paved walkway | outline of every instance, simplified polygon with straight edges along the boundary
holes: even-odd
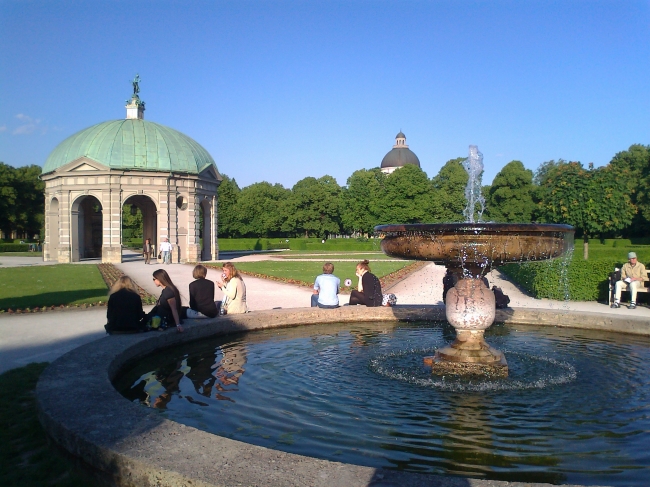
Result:
[[[35,361],[51,361],[63,354],[83,344],[106,336],[103,327],[105,323],[105,308],[82,310],[58,311],[20,315],[0,315],[0,373]],[[302,287],[249,277],[244,277],[247,288],[248,307],[252,310],[304,307],[309,306],[311,291]],[[494,271],[487,276],[491,285],[498,285],[510,298],[512,307],[586,311],[648,317],[650,324],[650,307],[640,307],[635,310],[621,309],[610,309],[607,305],[593,302],[567,302],[534,299],[526,295],[510,282],[503,279],[498,271]],[[392,287],[389,291],[398,295],[398,304],[441,304],[444,267],[430,264]],[[153,285],[152,272],[159,268],[164,268],[181,291],[183,302],[187,304],[188,286],[192,279],[192,266],[179,264],[163,265],[146,265],[140,256],[125,251],[124,263],[116,265],[149,292],[157,296],[161,291]],[[224,255],[233,262],[269,259],[268,255],[258,253],[244,254]],[[14,261],[14,265],[37,265],[40,258],[21,257]],[[208,278],[215,280],[218,275],[216,270],[210,269]],[[341,298],[341,304],[346,303],[349,298],[345,294]],[[221,299],[221,292],[217,289],[216,299]]]

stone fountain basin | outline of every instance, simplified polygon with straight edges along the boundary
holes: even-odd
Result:
[[[448,266],[463,266],[467,265],[496,266],[509,263],[545,260],[558,257],[567,252],[573,245],[574,228],[568,225],[556,224],[475,223],[447,223],[443,224],[401,224],[383,225],[375,227],[375,231],[383,236],[381,247],[385,254],[394,257],[416,260],[425,260]]]
[[[444,306],[407,306],[367,308],[360,306],[326,310],[315,308],[272,310],[205,320],[188,320],[187,333],[179,334],[174,331],[106,337],[73,350],[55,361],[41,375],[36,390],[39,418],[45,429],[55,442],[114,481],[114,485],[127,486],[258,486],[272,487],[305,486],[387,487],[391,486],[482,487],[501,487],[523,485],[519,483],[427,475],[380,469],[323,460],[268,449],[217,436],[166,419],[155,411],[130,402],[118,393],[111,382],[123,368],[158,350],[209,337],[245,331],[323,323],[393,322],[417,320],[443,320],[445,315]],[[648,320],[643,318],[552,310],[508,309],[497,311],[496,319],[505,323],[560,326],[646,335],[650,335]],[[551,485],[525,482],[531,486]]]

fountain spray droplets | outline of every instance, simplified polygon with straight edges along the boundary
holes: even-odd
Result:
[[[467,205],[463,213],[465,217],[465,223],[471,223],[480,222],[485,208],[485,200],[482,195],[481,190],[481,176],[484,170],[483,161],[483,156],[476,145],[469,145],[469,157],[463,162],[463,166],[467,172],[469,177],[465,192],[465,196],[467,201]],[[477,212],[477,206],[480,207]]]

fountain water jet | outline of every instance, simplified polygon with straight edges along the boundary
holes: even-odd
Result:
[[[482,277],[492,268],[503,264],[552,259],[561,256],[572,247],[574,228],[569,225],[476,223],[474,215],[479,205],[476,220],[480,220],[484,207],[484,200],[480,191],[480,177],[483,170],[483,157],[477,146],[471,145],[468,157],[463,164],[469,176],[465,193],[468,203],[464,213],[468,223],[452,224],[383,225],[375,227],[375,232],[385,235],[380,246],[386,255],[408,259],[432,261],[444,265],[459,278],[458,283],[446,294],[446,317],[457,333],[455,341],[447,347],[437,350],[433,357],[424,357],[425,364],[430,365],[435,374],[508,376],[507,362],[503,353],[489,346],[484,339],[484,333],[493,323],[496,314],[494,293],[483,284]]]

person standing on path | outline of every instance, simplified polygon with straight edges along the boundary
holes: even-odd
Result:
[[[160,251],[162,254],[163,263],[166,264],[170,264],[171,262],[171,258],[172,246],[168,239],[169,238],[164,238],[161,244],[160,245]]]
[[[144,243],[143,246],[143,255],[145,259],[145,264],[150,264],[151,256],[151,255],[153,251],[151,240],[150,238],[147,238]]]
[[[311,299],[311,307],[317,307],[325,309],[339,308],[339,301],[338,297],[340,286],[340,279],[333,274],[334,270],[334,265],[328,262],[323,265],[323,273],[316,278]]]

